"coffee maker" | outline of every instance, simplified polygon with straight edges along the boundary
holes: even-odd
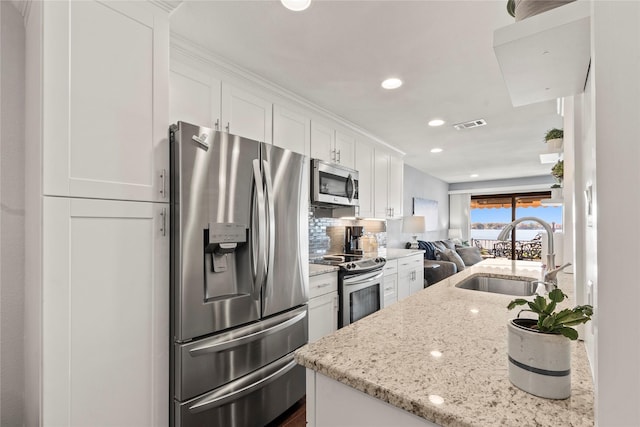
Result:
[[[363,252],[359,246],[360,239],[364,232],[364,227],[360,226],[345,226],[345,253],[350,254],[362,254]]]

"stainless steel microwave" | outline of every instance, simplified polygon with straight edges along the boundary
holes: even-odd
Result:
[[[333,164],[317,159],[311,159],[311,201],[313,205],[324,206],[358,206],[358,179],[359,181],[358,171],[339,165]]]

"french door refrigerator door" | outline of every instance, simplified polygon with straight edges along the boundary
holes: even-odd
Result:
[[[267,258],[268,272],[263,295],[263,316],[267,317],[285,310],[304,304],[308,301],[308,212],[309,190],[309,161],[305,156],[272,145],[262,144],[262,165],[265,182],[265,196],[267,208],[268,238]]]
[[[253,165],[259,164],[260,143],[206,128],[180,122],[171,128],[171,176],[172,240],[171,244],[173,335],[175,341],[183,342],[260,319],[260,288],[264,278],[256,278],[256,259],[262,256],[252,242],[257,241],[254,213],[260,210],[254,204],[264,202],[260,176],[257,187]]]

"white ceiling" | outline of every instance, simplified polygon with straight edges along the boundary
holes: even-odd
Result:
[[[506,0],[438,1],[417,0],[411,1],[347,1],[313,0],[311,7],[304,12],[291,12],[275,0],[246,1],[242,0],[219,1],[185,1],[172,15],[171,30],[240,66],[261,76],[329,110],[363,128],[406,153],[405,163],[449,183],[545,175],[549,174],[551,165],[539,163],[539,155],[545,148],[542,137],[549,128],[562,126],[562,118],[556,114],[556,104],[552,101],[513,108],[492,47],[494,30],[514,22],[505,10]],[[385,91],[379,83],[389,76],[401,77],[405,85],[394,91]],[[481,118],[487,121],[487,126],[457,131],[451,125]],[[434,118],[443,118],[447,124],[438,128],[428,127],[427,122]],[[433,147],[444,148],[440,155],[428,152]]]

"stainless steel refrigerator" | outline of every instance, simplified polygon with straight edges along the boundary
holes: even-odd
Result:
[[[264,426],[305,395],[305,372],[293,359],[293,351],[307,342],[308,258],[308,162],[305,156],[267,144],[179,121],[170,127],[171,157],[171,250],[172,322],[171,423],[175,426]]]

